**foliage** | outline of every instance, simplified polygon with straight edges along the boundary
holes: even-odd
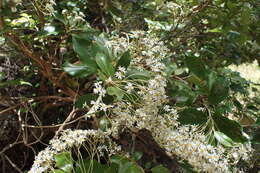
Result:
[[[204,1],[192,0],[187,1],[153,0],[86,0],[71,1],[37,0],[28,1],[4,0],[0,2],[0,40],[2,45],[15,48],[17,52],[21,52],[23,56],[12,58],[6,53],[0,54],[0,97],[13,104],[2,104],[0,114],[5,113],[17,115],[22,136],[16,138],[22,140],[25,146],[42,150],[41,143],[48,143],[51,137],[55,138],[49,142],[53,149],[48,148],[35,159],[33,166],[31,158],[29,167],[21,168],[8,160],[15,170],[26,169],[54,172],[116,172],[121,173],[150,171],[157,173],[169,172],[170,166],[157,160],[155,165],[145,168],[140,162],[145,156],[134,161],[133,151],[136,147],[114,151],[116,145],[131,143],[130,139],[120,144],[120,135],[128,128],[134,134],[144,129],[149,130],[156,142],[168,156],[177,160],[178,169],[202,172],[227,172],[246,171],[257,166],[257,160],[252,156],[260,151],[251,149],[259,144],[259,85],[260,29],[260,3],[256,0],[233,1],[227,0]],[[74,160],[70,148],[78,148],[87,144],[87,148],[107,147],[110,152],[92,151],[101,155],[98,159],[86,151],[83,159]],[[66,127],[86,130],[77,134],[64,132],[64,136],[59,136]],[[10,147],[2,150],[0,155],[18,143],[9,144],[11,140],[6,142]],[[19,65],[13,75],[11,62]],[[92,135],[91,129],[95,129],[91,140],[87,138],[85,132]],[[101,133],[105,139],[95,143],[93,139],[99,139]],[[61,147],[57,149],[54,140],[59,141]],[[75,140],[83,135],[82,139]],[[125,157],[130,153],[131,157]],[[25,93],[21,92],[25,88]]]

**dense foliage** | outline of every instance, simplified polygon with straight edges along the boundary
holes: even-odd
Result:
[[[137,173],[148,172],[157,173],[180,172],[255,172],[259,169],[260,106],[260,2],[255,0],[93,0],[0,0],[0,121],[1,130],[0,149],[2,172],[19,172],[28,171],[32,173],[42,172],[63,173],[100,172]]]

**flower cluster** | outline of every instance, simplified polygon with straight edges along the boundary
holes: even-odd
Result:
[[[108,133],[97,130],[65,130],[60,137],[56,139],[52,139],[49,146],[44,150],[39,153],[35,158],[34,164],[29,172],[30,173],[40,173],[48,171],[52,169],[53,169],[54,163],[54,156],[65,151],[69,150],[73,147],[79,147],[85,143],[86,142],[90,142],[92,147],[97,147],[97,150],[102,155],[104,151],[110,155],[114,153],[118,153],[120,151],[120,147],[119,147],[108,137]],[[92,148],[92,150],[96,150],[95,148]],[[106,145],[103,144],[106,143]]]
[[[252,149],[250,145],[239,145],[230,149],[222,147],[221,145],[213,146],[207,143],[205,134],[199,131],[197,126],[180,126],[177,120],[178,118],[177,111],[169,105],[167,105],[168,101],[165,90],[167,82],[163,72],[165,68],[161,61],[165,55],[159,56],[157,57],[159,48],[149,42],[141,39],[141,43],[146,43],[146,46],[152,45],[145,51],[136,49],[134,50],[136,61],[135,60],[132,65],[141,67],[138,69],[147,69],[153,72],[154,77],[147,81],[146,85],[142,84],[134,87],[139,89],[138,94],[141,99],[138,104],[134,104],[127,102],[114,103],[113,115],[111,118],[112,126],[111,131],[116,136],[120,128],[125,127],[129,128],[134,127],[140,129],[145,128],[150,131],[157,142],[170,154],[175,156],[179,156],[182,160],[186,160],[189,164],[193,166],[195,170],[213,173],[218,172],[239,172],[239,170],[231,166],[238,162],[242,158],[246,160],[250,155]],[[125,88],[127,89],[132,88],[133,84],[129,81]],[[137,44],[141,47],[142,44]],[[150,41],[154,39],[149,39]]]
[[[213,146],[207,143],[205,134],[199,130],[198,126],[188,125],[181,126],[178,121],[178,115],[176,109],[170,105],[166,92],[167,81],[165,75],[165,66],[162,62],[163,59],[170,55],[169,51],[157,38],[145,37],[145,33],[139,32],[135,32],[132,36],[134,39],[129,45],[129,50],[133,56],[133,60],[128,68],[136,68],[140,70],[148,70],[151,76],[148,80],[139,80],[131,79],[126,76],[128,70],[123,67],[119,67],[114,77],[110,77],[104,82],[95,82],[93,92],[99,96],[95,101],[91,101],[91,107],[86,115],[86,118],[96,115],[98,111],[104,111],[111,124],[111,128],[109,128],[104,132],[96,130],[80,130],[72,131],[70,130],[64,131],[62,136],[58,139],[51,140],[50,146],[43,151],[37,156],[31,172],[44,171],[50,169],[53,165],[53,155],[69,149],[73,146],[80,146],[86,141],[99,141],[98,143],[94,143],[101,156],[104,151],[110,155],[121,150],[112,141],[109,137],[109,135],[117,137],[123,128],[129,128],[146,129],[150,131],[157,143],[166,150],[169,155],[177,156],[182,160],[187,161],[195,170],[212,173],[233,172],[239,172],[233,166],[241,159],[247,160],[250,156],[251,146],[247,144],[243,145],[237,145],[232,148],[225,148],[221,145]],[[123,98],[116,100],[109,105],[104,104],[102,99],[110,91],[105,89],[108,86],[116,87],[131,99],[127,99]],[[120,47],[118,47],[118,52],[123,52]],[[107,140],[108,145],[102,145]],[[111,107],[110,111],[106,110]]]
[[[116,78],[121,79],[123,79],[125,77],[126,69],[123,67],[119,67],[117,72],[115,74]]]

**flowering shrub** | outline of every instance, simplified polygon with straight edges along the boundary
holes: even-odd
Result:
[[[253,148],[259,143],[259,111],[257,107],[259,103],[259,65],[255,62],[253,75],[249,75],[248,65],[243,64],[238,67],[230,64],[246,61],[244,56],[238,49],[250,55],[259,48],[257,41],[250,40],[253,21],[248,22],[242,33],[235,31],[237,22],[244,21],[250,17],[246,15],[230,19],[232,24],[222,22],[218,15],[228,15],[215,10],[227,7],[227,14],[239,13],[241,9],[257,18],[257,12],[253,7],[255,2],[213,2],[205,1],[169,2],[165,0],[153,1],[132,1],[122,2],[118,0],[108,1],[104,0],[92,1],[42,1],[36,0],[28,2],[15,1],[10,10],[5,7],[13,1],[2,1],[0,7],[9,17],[1,18],[0,28],[3,29],[3,38],[10,41],[14,45],[29,59],[22,72],[28,75],[22,80],[5,81],[3,86],[8,87],[19,85],[27,85],[38,89],[20,104],[11,109],[16,109],[23,135],[28,136],[28,129],[41,129],[29,132],[35,141],[30,143],[28,138],[23,138],[25,144],[30,147],[35,143],[42,142],[45,133],[42,129],[57,128],[47,147],[36,154],[29,173],[48,172],[56,173],[87,172],[117,172],[121,173],[150,171],[154,173],[169,172],[207,172],[212,173],[245,172],[256,167],[257,160],[254,156],[259,152]],[[67,103],[52,118],[46,117],[49,107],[48,99],[56,100],[53,105]],[[146,159],[149,148],[153,156],[162,152],[166,162],[158,161],[157,157]],[[145,129],[152,134],[140,143],[139,132]],[[131,139],[121,139],[125,131],[130,131]],[[41,74],[42,80],[35,82],[30,78]],[[224,46],[231,47],[233,51],[227,52]],[[1,72],[0,80],[7,80]],[[34,8],[36,15],[32,13],[30,7]],[[43,95],[44,91],[48,93],[45,98]],[[41,110],[39,115],[34,112]],[[17,170],[21,171],[18,167],[14,166]],[[138,155],[141,149],[142,154]]]

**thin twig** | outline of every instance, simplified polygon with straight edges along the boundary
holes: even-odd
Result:
[[[73,117],[75,113],[78,109],[75,109],[73,106],[73,109],[70,113],[66,119],[56,132],[54,138],[57,137],[58,134],[63,130],[66,125]]]
[[[7,155],[3,154],[5,158],[10,164],[12,167],[16,169],[19,173],[23,173],[23,171],[17,167],[17,165],[11,161],[11,160]]]

